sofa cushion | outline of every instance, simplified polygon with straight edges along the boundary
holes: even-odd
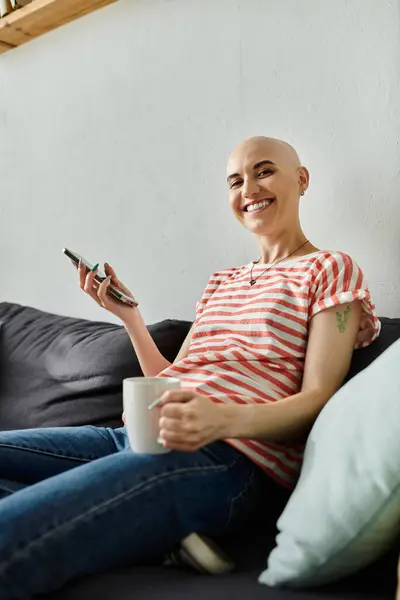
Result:
[[[122,326],[103,322],[95,322],[50,314],[33,308],[7,303],[0,303],[0,320],[3,324],[1,334],[1,369],[0,429],[4,430],[41,427],[82,425],[87,424],[116,427],[121,425],[122,401],[122,380],[126,377],[142,375],[141,370],[126,330]],[[184,321],[166,320],[149,326],[149,331],[162,354],[169,360],[173,360],[192,323]]]
[[[260,576],[260,581],[269,585],[305,586],[321,584],[335,580],[368,565],[400,538],[400,340],[398,340],[365,370],[345,385],[332,397],[319,416],[308,438],[299,482],[278,522],[279,533],[276,547],[269,556],[268,569]]]
[[[247,539],[245,544],[236,544],[237,548],[226,546],[225,550],[231,554],[239,564],[239,568],[235,573],[224,575],[203,575],[187,571],[153,565],[145,566],[125,567],[101,575],[84,577],[67,585],[61,590],[45,596],[42,600],[133,600],[209,600],[213,597],[223,600],[381,600],[394,600],[396,581],[396,571],[397,555],[391,553],[369,568],[352,577],[335,584],[312,590],[295,590],[266,587],[257,583],[257,576],[263,565],[266,550],[265,539],[261,539],[258,548],[254,549],[253,532],[252,537]],[[243,566],[242,559],[250,554],[251,558]]]

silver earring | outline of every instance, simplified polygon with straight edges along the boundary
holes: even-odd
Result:
[[[304,196],[305,195],[305,191],[303,189],[301,192],[301,196]]]

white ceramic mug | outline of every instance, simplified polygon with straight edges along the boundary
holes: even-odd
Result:
[[[161,409],[157,405],[149,411],[149,406],[166,391],[180,388],[180,379],[157,377],[134,377],[123,380],[123,402],[127,433],[131,449],[136,453],[147,454],[162,454],[170,451],[157,441],[159,437],[159,422]]]

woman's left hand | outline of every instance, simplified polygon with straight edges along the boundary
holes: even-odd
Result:
[[[214,441],[223,437],[223,430],[224,422],[222,404],[217,404],[208,398],[189,389],[166,391],[162,397],[160,422],[160,440],[166,448],[182,451],[193,452]]]

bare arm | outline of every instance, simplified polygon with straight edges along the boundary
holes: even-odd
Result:
[[[183,343],[179,352],[174,361],[174,363],[175,363],[187,357],[192,336],[194,329],[194,323],[193,323]]]
[[[135,309],[128,320],[123,323],[126,330],[130,338],[143,373],[147,377],[153,377],[157,375],[163,370],[172,364],[164,358],[158,349],[149,332],[138,309]]]
[[[348,371],[361,320],[361,303],[357,301],[352,303],[329,308],[319,313],[311,319],[301,392],[272,404],[232,405],[219,405],[223,424],[221,437],[267,439],[281,442],[297,440],[308,433],[318,415],[328,400],[340,387]]]
[[[144,375],[148,377],[155,376],[172,364],[162,356],[148,331],[138,308],[121,303],[107,294],[107,288],[110,282],[129,296],[133,295],[130,291],[118,278],[114,270],[109,264],[105,263],[105,272],[107,277],[100,285],[94,281],[96,271],[88,271],[84,265],[80,265],[78,270],[80,287],[100,305],[121,320],[129,335]],[[193,326],[192,327],[175,361],[187,357]]]
[[[131,313],[128,320],[123,323],[126,329],[133,345],[136,354],[143,372],[146,377],[153,377],[159,374],[163,370],[167,368],[171,363],[165,359],[159,351],[148,330],[138,309],[134,309]],[[182,359],[187,356],[191,337],[193,330],[193,324],[190,330],[182,345],[182,346],[174,362]]]

